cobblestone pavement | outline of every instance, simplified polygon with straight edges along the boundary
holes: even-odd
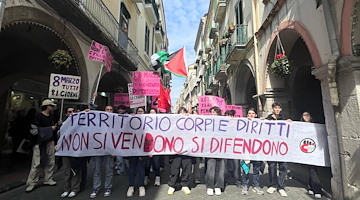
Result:
[[[265,193],[264,195],[260,196],[253,192],[252,193],[251,186],[247,196],[241,194],[241,190],[234,185],[228,185],[221,196],[208,196],[206,193],[206,188],[204,184],[204,173],[202,169],[202,183],[197,185],[191,184],[191,195],[186,195],[181,191],[177,191],[172,195],[167,195],[167,179],[169,170],[164,170],[161,175],[161,186],[153,186],[154,181],[153,173],[150,177],[150,182],[146,189],[146,196],[139,198],[138,195],[138,189],[135,190],[134,197],[126,197],[126,193],[128,184],[128,180],[126,175],[121,176],[119,175],[114,176],[113,181],[113,190],[110,197],[103,197],[103,190],[98,197],[94,199],[137,199],[176,200],[182,200],[189,199],[193,200],[202,199],[216,199],[220,200],[225,199],[245,199],[249,200],[258,199],[273,200],[278,199],[301,200],[315,199],[314,196],[308,195],[306,187],[298,181],[291,179],[286,181],[286,190],[289,197],[281,197],[277,191],[273,194],[267,194],[266,192],[268,181],[268,174],[261,175],[260,179],[262,188]],[[47,200],[64,199],[59,197],[63,190],[64,181],[62,179],[62,172],[58,172],[53,178],[59,183],[55,186],[43,186],[41,180],[35,190],[30,193],[25,192],[26,185],[11,190],[7,192],[0,194],[0,200]],[[91,192],[92,178],[92,170],[89,170],[88,175],[88,182],[85,190],[72,199],[90,199],[89,196]],[[90,162],[89,169],[92,167]],[[323,200],[328,198],[322,197]]]

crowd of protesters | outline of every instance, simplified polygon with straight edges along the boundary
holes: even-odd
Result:
[[[112,180],[115,172],[119,175],[128,175],[129,180],[128,184],[127,197],[132,197],[138,188],[138,196],[143,197],[146,195],[145,187],[149,184],[150,171],[155,173],[154,186],[160,186],[161,182],[160,177],[161,169],[165,169],[164,156],[157,155],[124,157],[109,155],[105,156],[81,157],[61,157],[62,165],[62,171],[64,174],[65,183],[61,195],[62,198],[76,196],[79,192],[84,190],[87,182],[86,178],[88,165],[93,167],[92,186],[92,191],[89,198],[95,198],[103,191],[103,196],[110,197],[112,190]],[[252,185],[251,190],[258,195],[263,195],[264,191],[261,189],[261,185],[260,173],[264,175],[264,170],[266,163],[262,161],[215,158],[198,158],[182,155],[169,155],[169,162],[168,195],[172,195],[176,191],[180,190],[188,195],[191,194],[191,190],[189,180],[192,173],[195,184],[200,184],[200,165],[204,159],[206,192],[208,196],[218,195],[218,197],[229,183],[231,179],[235,179],[236,186],[240,188],[243,195],[247,195],[249,190],[251,164],[252,166]],[[64,123],[60,120],[55,123],[52,113],[56,105],[52,101],[47,99],[42,102],[40,113],[34,114],[34,121],[27,120],[31,140],[33,153],[31,167],[27,181],[26,193],[33,191],[39,180],[39,170],[43,169],[45,175],[43,183],[45,185],[53,186],[57,184],[53,179],[55,160],[56,142],[59,136],[60,126]],[[268,186],[266,192],[270,194],[278,191],[281,196],[286,197],[285,184],[287,173],[287,162],[279,162],[267,161],[270,184]],[[315,198],[321,198],[322,190],[317,174],[317,167],[308,165],[310,177],[309,182],[309,195],[315,195]],[[139,107],[133,113],[126,106],[120,105],[116,111],[117,113],[134,115],[141,114],[157,114],[157,109],[151,109],[147,112],[144,107]],[[282,109],[280,103],[275,102],[272,106],[272,112],[267,118],[259,118],[262,120],[283,120],[281,113]],[[247,109],[247,118],[250,120],[258,117],[254,108]],[[300,121],[307,122],[313,122],[310,113],[304,111]],[[221,108],[215,106],[210,109],[211,115],[223,115]],[[70,116],[74,113],[80,111],[72,107],[65,108],[66,117]],[[177,114],[189,115],[187,108],[182,107],[178,110]],[[235,110],[226,110],[224,116],[235,117]],[[115,112],[113,106],[106,106],[104,112]],[[105,179],[102,186],[101,175],[105,173]],[[197,116],[196,109],[190,113]],[[15,138],[17,145],[19,139]]]

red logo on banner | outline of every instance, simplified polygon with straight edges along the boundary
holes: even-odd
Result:
[[[303,139],[300,143],[300,148],[302,152],[306,153],[310,153],[314,152],[314,151],[316,148],[316,144],[314,140],[309,138],[307,138]]]

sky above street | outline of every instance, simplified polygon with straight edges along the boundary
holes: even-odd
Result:
[[[169,47],[168,49],[169,53],[176,51],[184,46],[186,50],[186,59],[187,65],[194,63],[195,59],[195,55],[194,46],[195,42],[200,19],[203,15],[207,13],[209,5],[210,0],[163,0],[164,7],[165,11],[165,17],[167,30],[167,34],[169,41]],[[174,106],[180,95],[184,83],[186,79],[172,75],[172,79],[171,90],[171,95],[172,105]]]

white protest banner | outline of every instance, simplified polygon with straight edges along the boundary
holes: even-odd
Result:
[[[52,73],[50,76],[49,91],[48,96],[49,98],[66,99],[78,99],[80,94],[80,90],[81,78],[80,76],[76,76],[60,74],[56,74]]]
[[[98,156],[105,155],[134,156],[179,154],[198,157],[204,157],[251,160],[292,162],[322,166],[330,166],[325,125],[319,124],[300,122],[272,121],[255,119],[251,120],[244,118],[234,118],[223,116],[208,116],[192,115],[188,116],[177,114],[168,115],[164,114],[152,115],[125,115],[95,111],[75,113],[65,121],[60,130],[60,137],[57,145],[59,150],[55,155],[62,156]]]
[[[131,83],[128,84],[129,98],[130,108],[135,108],[143,106],[145,106],[146,102],[146,100],[145,96],[133,95],[133,84]]]

